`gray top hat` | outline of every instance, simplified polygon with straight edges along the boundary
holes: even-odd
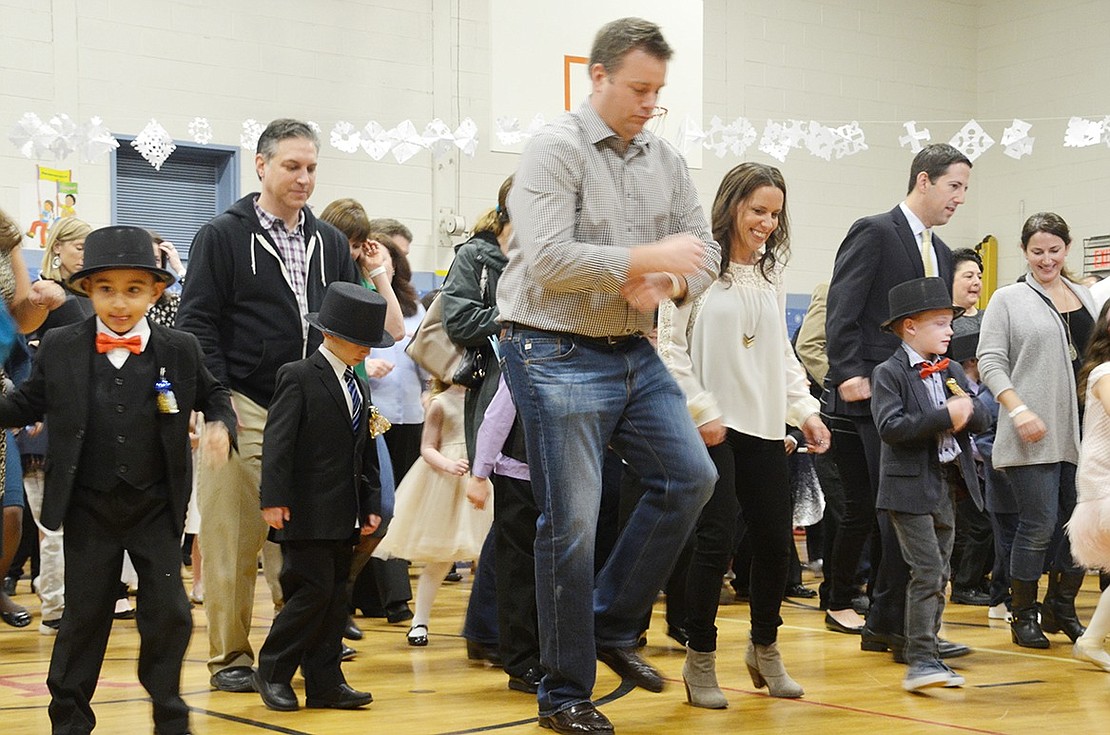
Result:
[[[173,284],[175,277],[171,272],[160,267],[156,263],[153,248],[153,241],[148,231],[142,228],[133,226],[111,226],[97,229],[89,233],[85,241],[84,249],[83,268],[71,275],[69,282],[71,288],[80,293],[85,293],[80,284],[83,279],[100,271],[115,269],[127,269],[147,271],[167,285]]]
[[[305,317],[307,322],[321,331],[353,343],[368,347],[388,347],[394,345],[394,338],[383,330],[387,307],[384,298],[377,293],[357,284],[346,282],[333,282],[327,288],[319,312],[308,313]]]
[[[883,331],[891,331],[891,326],[899,320],[921,312],[940,309],[952,309],[954,318],[963,314],[964,308],[953,306],[951,295],[943,280],[937,277],[923,277],[900,283],[889,290],[888,299],[890,317],[879,326]]]

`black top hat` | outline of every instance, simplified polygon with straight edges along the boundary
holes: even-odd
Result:
[[[97,272],[114,269],[130,269],[148,271],[168,286],[176,280],[174,275],[156,264],[153,248],[153,241],[148,231],[140,227],[128,226],[112,226],[97,229],[89,233],[85,240],[83,268],[71,275],[68,283],[76,292],[85,293],[80,282],[85,278]]]
[[[979,331],[973,332],[952,337],[949,344],[948,352],[948,356],[952,359],[958,362],[963,362],[971,359],[976,358],[979,338]]]
[[[347,282],[333,282],[327,288],[319,312],[308,313],[305,318],[307,322],[321,331],[353,343],[368,347],[388,347],[394,345],[394,338],[384,330],[387,305],[382,296],[360,285]]]
[[[963,307],[952,306],[952,297],[943,280],[937,277],[922,277],[899,284],[889,290],[888,299],[890,317],[879,326],[883,331],[890,331],[893,324],[901,319],[925,311],[943,309],[952,309],[954,318],[960,316],[964,311]]]

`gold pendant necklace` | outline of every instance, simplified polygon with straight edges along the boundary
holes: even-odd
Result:
[[[1064,312],[1065,319],[1067,338],[1068,339],[1069,355],[1071,361],[1074,362],[1078,359],[1078,353],[1073,341],[1072,334],[1070,328],[1070,312]]]
[[[742,335],[743,343],[744,347],[750,349],[755,340],[756,335],[754,334],[751,335],[745,334]]]

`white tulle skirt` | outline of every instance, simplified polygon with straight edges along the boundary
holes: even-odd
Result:
[[[1110,494],[1098,498],[1077,503],[1070,520],[1065,526],[1070,542],[1073,556],[1076,562],[1084,567],[1110,570]]]

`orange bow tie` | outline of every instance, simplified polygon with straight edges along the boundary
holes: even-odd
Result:
[[[949,358],[944,358],[934,363],[930,363],[927,361],[919,364],[920,370],[920,376],[922,379],[926,379],[933,374],[945,370],[948,366],[950,361]]]
[[[120,348],[127,349],[133,354],[140,354],[142,351],[142,344],[140,335],[134,335],[126,338],[116,337],[103,333],[96,334],[96,348],[98,353],[106,353],[113,349]]]

